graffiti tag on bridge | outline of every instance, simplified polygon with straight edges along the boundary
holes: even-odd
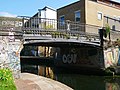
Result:
[[[62,59],[63,63],[67,63],[71,64],[72,63],[76,63],[77,55],[78,54],[64,54],[62,57]]]

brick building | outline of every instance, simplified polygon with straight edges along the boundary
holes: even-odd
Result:
[[[114,30],[120,31],[120,3],[118,2],[117,2],[110,0],[80,0],[78,1],[73,3],[65,6],[58,9],[57,10],[57,18],[61,20],[62,21],[66,20],[75,21],[81,23],[84,28],[80,29],[80,31],[82,31],[90,33],[92,32],[93,33],[98,33],[98,29],[106,26],[107,22],[113,31]],[[92,28],[93,26],[94,28],[94,29]]]

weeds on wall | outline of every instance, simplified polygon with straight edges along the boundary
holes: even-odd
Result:
[[[17,90],[15,85],[14,83],[13,74],[12,76],[12,71],[9,69],[0,69],[0,90]]]

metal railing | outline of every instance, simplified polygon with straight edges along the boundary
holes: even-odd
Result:
[[[49,35],[57,37],[62,37],[67,36],[69,38],[74,36],[79,38],[80,37],[92,38],[94,37],[99,39],[99,34],[98,29],[103,28],[103,27],[96,26],[94,25],[90,25],[77,22],[74,22],[67,20],[62,21],[62,20],[51,19],[35,17],[22,17],[21,22],[22,20],[22,25],[20,26],[14,27],[16,26],[6,25],[8,26],[4,25],[0,25],[0,33],[1,31],[0,35],[2,36],[5,35],[9,35],[9,32],[13,31],[12,32],[17,36],[18,34],[18,36],[20,35],[21,36],[25,34],[42,35]],[[119,30],[113,30],[113,28],[111,28],[111,36],[115,36],[116,39],[116,32],[117,34],[117,36],[119,36],[118,34],[120,33]],[[107,17],[105,18],[108,18],[104,20],[108,20],[106,21],[111,22],[115,20]],[[119,20],[117,20],[116,22],[118,25],[119,21]],[[117,37],[118,38],[120,37]]]
[[[104,20],[103,24],[105,28],[106,24],[108,24],[110,27],[112,32],[113,31],[120,31],[120,18],[114,18],[116,17],[113,18],[108,16],[104,16]]]
[[[42,31],[42,30],[57,31],[82,31],[83,28],[84,30],[83,24],[82,27],[79,23],[68,21],[69,20],[64,21],[52,19],[43,18],[33,17],[31,18],[23,18],[23,29],[22,27],[23,31],[28,30],[38,30]]]
[[[120,39],[120,18],[111,17],[107,16],[104,16],[104,20],[103,25],[105,28],[107,24],[110,28],[110,30],[109,39],[114,40]]]
[[[98,33],[98,29],[101,27],[90,25],[82,24],[77,22],[73,22],[68,20],[64,21],[52,19],[41,18],[35,17],[29,18],[31,17],[26,17],[28,18],[23,18],[23,25],[22,29],[25,35],[26,34],[35,34],[39,35],[38,34],[42,35],[47,34],[48,36],[48,34],[50,35],[54,33],[55,34],[60,34],[58,35],[66,34],[70,36],[94,36],[98,37],[99,36]],[[90,29],[97,32],[97,33],[86,32],[87,29]]]

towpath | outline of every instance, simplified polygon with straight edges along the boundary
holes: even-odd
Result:
[[[21,75],[20,79],[16,79],[15,82],[17,89],[18,90],[74,90],[72,88],[68,87],[68,86],[61,83],[57,81],[47,78],[45,78],[45,77],[32,74],[28,73],[21,73]]]

